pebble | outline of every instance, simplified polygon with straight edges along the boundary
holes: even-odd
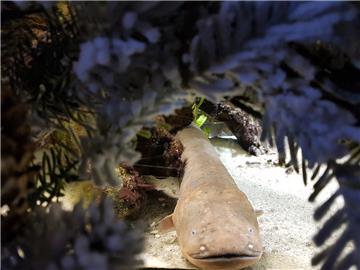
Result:
[[[262,164],[261,163],[257,161],[246,161],[245,164],[249,166],[254,166]]]
[[[160,234],[155,234],[155,238],[160,238]]]
[[[290,167],[286,169],[285,172],[287,174],[292,174],[294,171],[295,170],[291,167]]]
[[[166,240],[166,243],[171,244],[175,243],[176,239],[177,239],[176,234],[173,238],[172,236],[167,242]]]
[[[150,231],[150,234],[158,234],[159,231],[157,230],[152,230],[154,231]]]

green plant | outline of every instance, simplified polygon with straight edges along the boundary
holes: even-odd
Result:
[[[202,127],[207,120],[208,119],[205,113],[204,113],[200,110],[200,106],[201,106],[205,99],[203,96],[198,103],[194,102],[192,106],[193,114],[193,122],[200,128]]]

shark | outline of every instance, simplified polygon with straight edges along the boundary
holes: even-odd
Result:
[[[254,264],[261,258],[263,250],[257,218],[257,214],[247,197],[239,188],[219,158],[217,153],[204,133],[198,127],[190,126],[178,132],[176,136],[185,147],[181,158],[186,164],[180,187],[179,197],[174,212],[159,223],[160,232],[164,232],[175,229],[177,237],[183,256],[191,263],[201,269],[220,269],[225,270],[240,269]]]

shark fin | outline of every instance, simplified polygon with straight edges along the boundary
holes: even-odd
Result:
[[[172,214],[170,214],[162,219],[158,224],[158,228],[159,232],[164,233],[175,230],[174,224],[173,223]]]

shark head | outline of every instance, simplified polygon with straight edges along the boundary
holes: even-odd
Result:
[[[223,196],[216,196],[216,190],[212,191],[200,191],[197,195],[197,200],[189,200],[186,207],[181,210],[187,212],[182,214],[182,220],[177,222],[185,224],[189,222],[190,226],[179,226],[178,235],[179,240],[184,256],[192,263],[202,269],[239,269],[254,264],[260,259],[263,250],[256,216],[255,212],[248,201],[243,198],[244,194],[237,190],[232,189],[221,191]],[[201,196],[205,196],[209,194],[213,200],[201,200]]]
[[[203,244],[198,247],[198,251],[193,250],[189,250],[189,252],[184,255],[191,263],[203,269],[240,269],[254,264],[260,259],[262,254],[262,250],[255,250],[252,244],[248,244],[248,247],[240,249],[233,245],[232,247],[230,243],[229,248],[224,248],[216,249],[216,243],[212,243],[211,245],[207,245]]]
[[[193,240],[188,242],[186,247],[183,250],[185,257],[193,264],[203,269],[239,269],[256,263],[260,258],[262,254],[262,244],[256,227],[244,221],[235,225],[235,224],[224,220],[217,222],[206,223],[206,215],[204,218],[204,225],[192,229],[190,233]]]

